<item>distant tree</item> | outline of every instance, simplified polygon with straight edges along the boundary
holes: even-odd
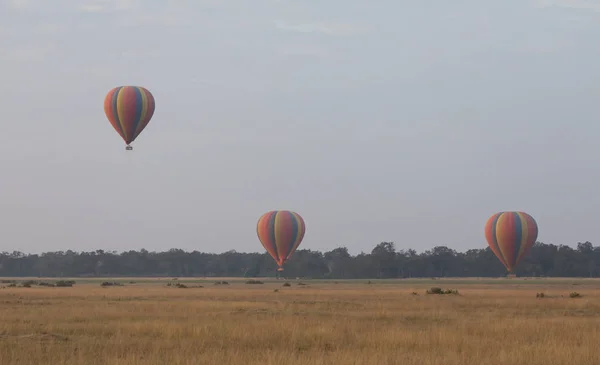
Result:
[[[184,277],[188,276],[217,277],[245,277],[276,276],[278,267],[267,253],[243,253],[232,250],[219,254],[195,251],[189,252],[175,248],[162,252],[150,252],[144,249],[121,252],[98,250],[88,252],[62,251],[28,254],[17,251],[0,253],[0,276],[25,277],[45,276],[52,277],[102,276],[147,276]],[[346,247],[339,247],[324,253],[306,249],[297,250],[284,267],[283,275],[289,277],[332,278],[399,278],[422,277],[496,277],[506,275],[506,270],[489,248],[473,249],[461,253],[445,246],[438,246],[419,254],[413,249],[396,251],[395,242],[380,242],[369,252],[352,256]],[[576,248],[564,245],[545,244],[538,241],[519,264],[516,273],[520,276],[600,277],[600,247],[594,247],[591,242],[577,242]]]

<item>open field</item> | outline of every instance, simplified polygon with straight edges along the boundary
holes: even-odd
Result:
[[[389,364],[420,365],[560,365],[599,365],[600,359],[600,279],[441,279],[386,280],[328,281],[289,281],[292,286],[282,287],[283,281],[267,281],[263,284],[249,285],[238,279],[150,279],[135,278],[101,279],[78,279],[75,287],[3,287],[0,291],[0,364],[38,365],[45,364],[177,365],[220,364],[243,365],[264,364],[309,365],[330,364],[382,365]],[[426,295],[425,290],[435,286],[459,291],[459,295]],[[100,287],[101,281],[118,281],[125,286]],[[189,288],[165,287],[169,283],[185,283]],[[216,280],[228,280],[230,285],[212,285]],[[572,291],[582,295],[578,298],[570,298]],[[545,294],[545,298],[535,298],[540,291]],[[57,279],[35,279],[52,282]]]

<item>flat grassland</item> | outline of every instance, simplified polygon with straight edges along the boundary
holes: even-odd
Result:
[[[214,365],[312,365],[329,364],[382,365],[391,364],[414,365],[600,365],[600,280],[564,279],[480,279],[327,281],[289,281],[291,286],[282,286],[283,282],[273,280],[253,285],[231,279],[228,285],[214,285],[215,280],[121,279],[124,286],[102,287],[98,284],[106,279],[77,279],[74,287],[3,287],[0,291],[0,364],[36,365],[83,364]],[[429,295],[424,292],[431,287],[458,290],[459,294]],[[166,287],[168,282],[185,284],[188,288]],[[582,297],[570,298],[571,292],[578,292]],[[543,298],[535,297],[540,291],[545,294]]]

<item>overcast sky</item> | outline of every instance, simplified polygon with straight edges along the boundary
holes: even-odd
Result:
[[[574,245],[580,240],[600,244],[599,213],[600,1],[462,0],[136,0],[0,0],[0,250],[34,253],[55,250],[165,250],[171,248],[217,252],[229,250],[263,251],[254,230],[259,216],[272,209],[292,209],[304,217],[308,229],[301,248],[329,250],[345,244],[353,254],[370,251],[380,241],[394,241],[399,249],[413,248],[420,252],[442,244],[458,250],[486,247],[483,224],[496,211],[523,210],[538,220],[541,242]],[[156,113],[129,152],[104,115],[103,100],[108,90],[119,85],[146,86],[156,98]]]

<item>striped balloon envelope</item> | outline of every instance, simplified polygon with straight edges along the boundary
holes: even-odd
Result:
[[[538,235],[538,227],[536,221],[529,214],[522,212],[500,212],[491,216],[487,221],[485,228],[485,236],[489,246],[493,252],[507,269],[512,275],[514,269],[535,243]]]
[[[107,117],[112,126],[123,139],[127,145],[126,150],[132,150],[130,144],[134,141],[149,123],[155,111],[155,101],[153,96],[146,88],[135,86],[119,86],[110,90],[106,96],[104,102],[104,110]]]
[[[278,271],[283,271],[283,265],[292,255],[301,243],[305,233],[305,223],[301,216],[297,213],[285,210],[277,210],[265,213],[259,219],[257,225],[257,234],[259,239],[263,246],[278,265]]]

